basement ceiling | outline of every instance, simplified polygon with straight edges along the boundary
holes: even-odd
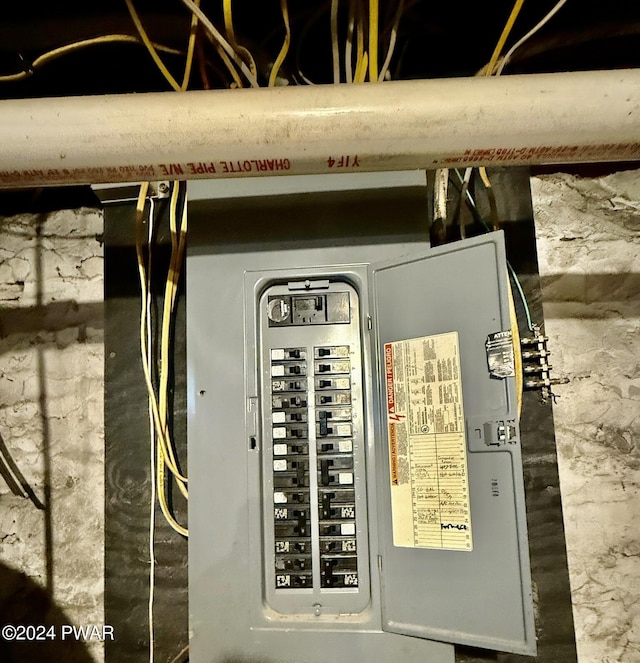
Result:
[[[487,63],[513,5],[512,0],[443,2],[405,0],[391,72],[393,79],[426,78],[473,75]],[[622,0],[594,3],[568,0],[555,17],[519,50],[505,73],[524,73],[640,67],[640,3]],[[90,3],[73,0],[61,0],[46,6],[18,2],[4,8],[0,31],[0,76],[28,71],[38,56],[62,45],[94,37],[113,34],[138,36],[124,1],[100,0]],[[63,55],[39,67],[28,77],[18,82],[0,81],[0,99],[154,91],[170,89],[143,46],[138,43],[112,43],[93,46]],[[330,14],[330,1],[288,0],[293,41],[281,74],[291,83],[328,83],[332,81]],[[284,29],[278,0],[233,0],[233,15],[237,40],[255,54],[260,82],[266,84],[267,74],[283,41]],[[177,78],[183,68],[190,16],[180,0],[137,0],[134,4],[151,39],[180,53],[162,53],[163,59]],[[211,87],[226,87],[230,81],[212,45],[204,38],[197,56],[190,87],[202,88],[207,78]],[[506,49],[527,32],[556,4],[556,0],[529,0],[524,3],[506,45]],[[380,0],[380,48],[385,50],[398,0]],[[222,1],[202,0],[201,7],[223,33]],[[340,37],[344,42],[349,1],[339,0]]]

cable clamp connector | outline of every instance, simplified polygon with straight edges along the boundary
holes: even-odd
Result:
[[[156,182],[149,182],[149,196],[160,199],[164,199],[169,197],[171,192],[171,187],[169,181],[160,181]]]
[[[521,338],[524,380],[523,387],[529,390],[540,389],[541,403],[545,404],[551,399],[556,400],[551,388],[553,385],[566,384],[570,381],[567,377],[557,378],[551,378],[551,372],[552,366],[548,361],[550,354],[548,347],[549,338],[543,335],[538,325],[533,325],[533,336]]]

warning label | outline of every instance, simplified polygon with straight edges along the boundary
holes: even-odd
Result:
[[[385,368],[393,530],[394,546],[462,550],[473,550],[470,513],[467,462],[458,337],[457,331],[443,334],[385,344]]]

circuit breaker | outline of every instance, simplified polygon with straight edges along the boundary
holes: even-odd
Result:
[[[377,662],[393,660],[453,663],[455,643],[532,655],[535,644],[522,474],[513,377],[493,377],[488,368],[486,338],[510,330],[503,237],[499,232],[432,250],[424,241],[423,188],[414,182],[410,186],[354,192],[329,191],[229,201],[205,199],[192,203],[187,296],[188,309],[191,659],[196,663],[232,661],[324,663],[340,657]],[[498,435],[500,426],[509,428],[509,436]]]
[[[268,572],[265,579],[268,601],[274,608],[291,613],[322,611],[337,614],[361,611],[370,602],[366,499],[365,445],[360,307],[357,290],[346,281],[322,279],[307,280],[270,286],[263,293],[258,304],[261,372],[260,390],[263,463],[263,501],[265,508],[265,532],[264,555]],[[303,587],[307,592],[288,591]]]

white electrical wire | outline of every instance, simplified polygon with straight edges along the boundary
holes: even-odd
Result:
[[[340,84],[340,62],[339,51],[338,28],[338,0],[331,0],[330,16],[331,28],[332,52],[333,76],[333,84]]]
[[[543,17],[540,22],[536,24],[533,28],[511,47],[504,56],[499,66],[496,71],[496,76],[501,75],[504,69],[509,62],[514,52],[519,48],[537,32],[558,12],[567,1],[568,0],[559,0],[555,6],[550,10],[548,14]]]
[[[347,83],[353,83],[353,67],[352,56],[353,40],[355,24],[355,0],[350,0],[349,7],[347,33],[347,37],[345,47],[345,79]]]
[[[232,47],[219,31],[215,27],[211,21],[197,5],[193,0],[180,0],[192,13],[196,15],[213,40],[223,48],[224,50],[240,69],[250,83],[252,87],[260,87],[256,77],[239,55]]]
[[[398,28],[404,8],[404,0],[400,0],[397,9],[393,22],[390,37],[389,45],[385,59],[379,76],[379,80],[384,81],[388,72],[396,45]]]
[[[152,401],[148,398],[150,434],[150,466],[151,488],[149,537],[149,549],[150,561],[148,615],[149,635],[149,663],[154,663],[154,615],[153,611],[155,591],[155,517],[156,489],[156,469],[155,464],[156,442],[155,425]],[[151,300],[150,295],[147,299],[146,313],[147,349],[147,361],[151,366],[152,358]],[[148,247],[152,242],[155,201],[150,197],[150,210],[148,219]],[[151,285],[151,251],[148,256],[147,283],[147,289],[150,293]]]

